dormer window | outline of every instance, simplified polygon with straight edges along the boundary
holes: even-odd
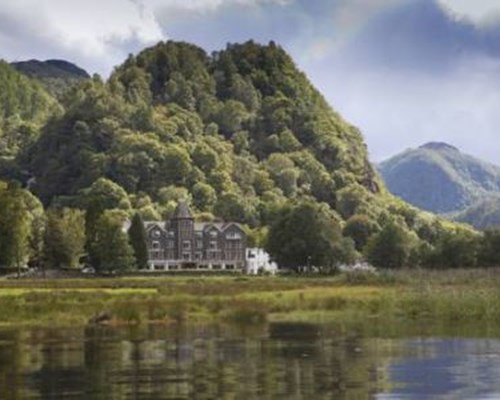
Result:
[[[216,230],[211,230],[209,234],[211,238],[216,238],[217,236],[218,235]]]
[[[242,237],[241,233],[233,231],[234,232],[228,232],[226,235],[226,239],[229,240],[240,240]]]
[[[153,238],[159,238],[161,236],[161,232],[157,229],[153,230],[152,234]]]

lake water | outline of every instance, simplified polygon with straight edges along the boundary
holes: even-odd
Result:
[[[207,326],[118,328],[102,327],[79,329],[0,329],[0,400],[46,399],[225,399],[288,399],[500,399],[500,339],[500,330],[491,328],[469,327],[447,327],[418,324],[401,326],[396,323],[359,326],[351,326],[279,323],[256,327]]]

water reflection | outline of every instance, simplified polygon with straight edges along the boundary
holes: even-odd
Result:
[[[404,342],[405,356],[392,364],[388,369],[390,380],[396,382],[404,382],[405,384],[391,394],[379,395],[379,399],[434,399],[438,398],[447,399],[500,399],[500,341],[484,339],[483,340],[455,339],[429,339],[409,340]]]
[[[368,329],[352,327],[281,323],[252,328],[246,327],[209,326],[120,328],[98,327],[82,329],[0,330],[0,398],[5,400],[34,399],[239,399],[332,399],[467,398],[488,397],[500,393],[500,383],[496,382],[500,372],[500,342],[492,339],[405,339],[397,327],[393,333],[387,326],[382,336],[383,327],[372,326]],[[417,337],[407,332],[406,337]]]

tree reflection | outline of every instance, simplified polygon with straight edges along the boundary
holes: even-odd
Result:
[[[391,366],[403,362],[406,355],[401,340],[385,339],[374,335],[372,330],[305,324],[286,324],[281,323],[262,327],[188,326],[147,326],[136,328],[88,327],[84,329],[20,330],[0,330],[0,398],[5,400],[32,399],[83,399],[87,400],[158,399],[354,399],[372,398],[378,393],[391,391],[390,376]]]

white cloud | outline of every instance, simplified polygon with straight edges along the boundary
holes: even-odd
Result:
[[[163,7],[165,8],[182,9],[202,12],[208,10],[213,10],[219,7],[229,5],[260,5],[268,3],[272,3],[285,4],[290,2],[292,0],[136,0],[147,7],[158,8]]]
[[[256,5],[268,3],[285,3],[290,0],[2,0],[0,6],[0,57],[9,60],[20,60],[32,58],[65,58],[78,63],[92,72],[109,73],[112,67],[121,62],[129,52],[133,52],[167,37],[157,19],[158,13],[182,11],[187,12],[204,12],[228,5]]]
[[[497,21],[500,14],[500,0],[439,0],[446,10],[459,17],[463,17],[472,21],[472,22],[481,24]]]
[[[443,141],[456,146],[465,152],[478,156],[500,165],[500,144],[498,140],[498,127],[500,123],[500,93],[492,82],[499,82],[500,61],[490,59],[465,60],[457,70],[446,76],[431,76],[408,72],[359,69],[343,70],[334,66],[328,71],[314,77],[337,109],[346,118],[363,130],[373,161],[381,161],[409,147],[417,147],[428,141]],[[349,79],[339,79],[349,75]]]
[[[118,49],[120,43],[132,41],[142,44],[146,44],[162,39],[162,32],[151,10],[147,8],[140,9],[137,4],[130,0],[93,0],[79,1],[57,0],[3,0],[0,9],[0,36],[0,56],[10,59],[69,57],[81,62],[88,68],[105,72],[123,56],[123,49]]]

